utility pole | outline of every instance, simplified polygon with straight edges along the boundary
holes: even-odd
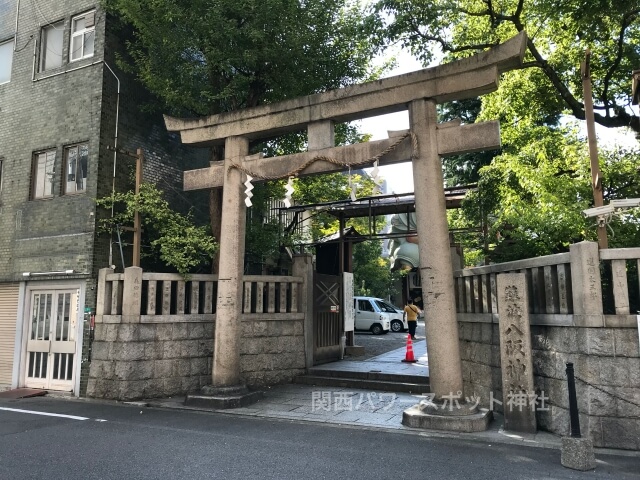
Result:
[[[133,266],[140,267],[141,239],[141,220],[138,208],[136,207],[134,215],[133,240]],[[140,186],[142,182],[143,160],[143,150],[138,148],[136,154],[135,195],[138,196],[140,192]]]
[[[592,187],[595,207],[603,206],[602,180],[599,165],[593,106],[591,79],[590,76],[590,59],[591,51],[587,49],[585,55],[585,61],[581,63],[581,73],[583,88],[585,117],[587,125],[588,143],[589,149],[592,183]],[[608,249],[608,243],[606,225],[604,222],[598,221],[597,231],[598,241],[598,245],[600,249]]]
[[[129,227],[123,227],[122,230],[133,232],[133,255],[132,266],[140,267],[141,241],[141,220],[137,205],[134,214],[134,223],[133,228]],[[135,185],[135,194],[139,196],[140,190],[140,186],[142,182],[144,153],[142,149],[138,148],[136,153],[131,152],[124,149],[108,146],[107,149],[114,151],[120,154],[125,155],[136,160]],[[121,247],[122,250],[122,245],[120,241]]]

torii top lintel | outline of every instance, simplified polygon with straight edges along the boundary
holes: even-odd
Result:
[[[500,73],[513,69],[521,65],[526,48],[527,37],[524,31],[507,41],[491,49],[461,60],[410,73],[257,107],[228,112],[195,119],[181,119],[165,116],[165,123],[168,131],[180,131],[182,143],[202,146],[223,145],[226,137],[243,136],[252,140],[272,137],[277,134],[304,129],[309,123],[328,120],[343,122],[406,110],[409,102],[421,98],[432,98],[438,103],[475,97],[497,90]]]

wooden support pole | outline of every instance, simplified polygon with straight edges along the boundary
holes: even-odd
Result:
[[[581,72],[583,87],[585,117],[587,125],[588,142],[591,168],[592,186],[595,207],[603,206],[602,180],[599,165],[593,106],[592,91],[589,61],[590,63],[590,51],[587,49],[585,56],[585,61],[581,63]],[[608,241],[605,223],[598,222],[597,232],[598,238],[598,245],[600,249],[604,249],[608,248]]]
[[[133,266],[140,267],[141,241],[141,220],[138,208],[136,207],[134,215],[134,227],[133,250]],[[142,182],[143,162],[143,149],[137,149],[136,162],[135,187],[135,191],[136,197],[140,192],[140,187]]]

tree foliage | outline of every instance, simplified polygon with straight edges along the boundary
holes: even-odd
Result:
[[[393,15],[386,38],[403,43],[425,62],[434,59],[438,49],[445,54],[445,61],[468,56],[502,42],[525,29],[529,37],[523,68],[502,75],[498,90],[481,98],[481,105],[463,102],[440,108],[442,117],[460,116],[468,122],[499,119],[501,127],[502,150],[485,156],[476,154],[444,160],[444,169],[449,185],[477,178],[478,190],[470,195],[460,211],[449,213],[451,226],[462,229],[475,228],[486,222],[488,228],[488,251],[478,234],[463,236],[467,262],[473,264],[482,260],[503,261],[567,251],[570,243],[597,238],[594,220],[584,218],[580,212],[593,204],[588,154],[584,140],[567,118],[584,119],[583,90],[580,69],[587,48],[592,51],[590,65],[597,122],[606,127],[630,127],[640,132],[638,118],[629,107],[631,71],[640,64],[640,3],[636,0],[579,0],[563,2],[523,0],[439,0],[428,2],[417,0],[380,0],[377,8]],[[601,148],[600,160],[605,200],[639,196],[638,168],[638,151],[608,151]],[[637,211],[610,218],[610,246],[634,246],[639,243]]]
[[[356,196],[360,198],[372,195],[376,184],[366,175],[358,173],[350,176],[342,173],[331,173],[333,174],[318,175],[299,179],[295,182],[296,190],[294,197],[296,203],[301,205],[328,202],[340,200],[349,200],[351,191],[349,182],[356,187]],[[307,232],[309,239],[314,241],[338,231],[339,227],[339,222],[336,216],[320,211],[312,216],[311,231]],[[353,226],[360,233],[368,233],[368,220],[363,218],[351,218],[346,221],[346,227]],[[377,226],[380,228],[384,227],[384,218],[377,218]]]
[[[184,215],[171,209],[168,203],[163,197],[163,193],[155,184],[141,183],[139,195],[131,191],[121,193],[116,191],[113,195],[96,200],[97,206],[109,209],[114,208],[115,216],[100,220],[100,230],[110,232],[122,226],[132,226],[136,209],[140,212],[143,237],[143,248],[141,254],[150,264],[156,264],[158,260],[183,275],[188,275],[196,268],[209,262],[217,250],[218,246],[206,227],[196,225],[191,213]]]
[[[382,246],[380,241],[368,241],[354,245],[353,253],[354,269],[353,267],[354,279],[354,289],[356,295],[370,296],[386,298],[393,292],[395,281],[401,276],[400,272],[391,272],[388,258],[382,258]]]
[[[557,120],[560,113],[565,112],[584,120],[584,107],[582,101],[582,84],[579,65],[584,60],[586,48],[593,54],[590,63],[597,123],[607,127],[621,127],[628,126],[640,132],[640,120],[630,109],[630,78],[632,70],[640,66],[640,5],[638,0],[575,0],[559,2],[552,0],[437,0],[428,2],[423,0],[380,0],[377,8],[394,16],[388,31],[388,38],[401,41],[425,62],[432,60],[437,47],[450,57],[459,58],[493,46],[526,29],[529,37],[525,62],[522,70],[508,74],[511,80],[502,85],[496,95],[501,97],[503,106],[509,104],[520,112],[528,110],[535,112],[539,120],[549,123]]]
[[[371,40],[370,33],[380,22],[375,15],[367,15],[356,0],[215,0],[103,0],[106,10],[122,21],[117,34],[128,39],[126,54],[119,57],[119,65],[137,77],[160,101],[162,110],[175,115],[194,116],[221,113],[340,87],[376,77],[381,70],[370,67],[370,62],[380,47]],[[255,262],[275,252],[281,229],[271,221],[264,222],[256,198],[256,214],[249,218],[247,242],[249,256]],[[304,148],[306,137],[300,134],[291,134],[257,147],[272,155],[294,153]],[[219,236],[221,207],[221,190],[213,188],[210,195],[211,232]],[[211,147],[210,160],[222,159],[222,148]],[[260,187],[254,193],[260,197]]]
[[[570,244],[585,240],[596,241],[596,226],[593,218],[584,218],[581,211],[593,205],[590,167],[586,147],[573,131],[566,129],[552,129],[540,126],[519,133],[517,140],[506,146],[490,165],[481,168],[478,190],[469,195],[460,211],[450,213],[450,220],[453,227],[462,228],[480,225],[483,221],[488,223],[489,251],[484,252],[480,236],[467,237],[465,243],[467,264],[477,264],[487,254],[491,261],[501,262],[568,251]],[[601,165],[605,202],[622,198],[636,198],[640,196],[640,184],[637,173],[640,151],[619,150],[604,151],[601,156]],[[640,244],[640,211],[636,209],[612,217],[609,226],[610,247],[626,247]]]
[[[362,80],[370,75],[369,62],[378,48],[369,40],[369,32],[377,22],[377,17],[364,15],[361,6],[348,0],[220,0],[216,1],[204,0],[102,0],[105,7],[132,28],[132,36],[127,46],[128,56],[122,64],[137,75],[147,88],[164,101],[164,107],[173,113],[185,115],[205,115],[233,110],[339,87]]]

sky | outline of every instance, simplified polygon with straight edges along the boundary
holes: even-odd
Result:
[[[355,123],[360,125],[360,132],[373,134],[372,140],[388,139],[387,130],[400,130],[409,128],[409,120],[407,111],[406,111],[365,119]],[[380,176],[387,181],[388,193],[405,193],[414,191],[412,169],[410,162],[380,167]],[[600,126],[596,124],[596,132],[598,139],[598,146],[608,147],[612,148],[617,145],[625,147],[638,147],[638,141],[633,134],[626,129],[613,129]],[[394,76],[422,69],[422,65],[406,51],[398,51],[397,56],[397,67],[387,73],[384,77]],[[580,125],[581,135],[586,139],[586,123],[581,120]],[[638,107],[634,105],[635,113],[638,114]]]

